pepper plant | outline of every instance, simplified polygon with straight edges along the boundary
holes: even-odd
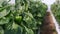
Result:
[[[40,31],[38,31],[41,25],[42,25],[43,19],[44,16],[47,8],[47,6],[40,1],[36,0],[38,1],[28,0],[15,0],[15,5],[9,4],[8,1],[5,1],[1,0],[3,1],[0,5],[1,5],[0,10],[0,34],[36,34]]]

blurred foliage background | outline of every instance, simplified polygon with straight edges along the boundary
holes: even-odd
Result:
[[[33,1],[35,0],[15,0],[15,4],[13,4],[13,5],[8,3],[9,1],[4,0],[0,0],[1,4],[0,2],[0,34],[39,34],[40,30],[43,20],[43,18],[46,12],[47,8],[47,6],[40,1],[39,0]],[[60,12],[59,8],[60,4],[56,4],[56,3],[52,5],[52,9],[53,13],[55,16],[58,22],[60,22],[60,17],[59,10]]]
[[[58,23],[60,24],[60,0],[56,0],[56,1],[51,7],[51,9]]]

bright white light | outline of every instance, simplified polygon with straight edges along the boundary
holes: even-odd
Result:
[[[53,4],[56,0],[40,0],[47,5],[49,5]]]
[[[9,3],[11,4],[15,4],[15,0],[11,0]]]

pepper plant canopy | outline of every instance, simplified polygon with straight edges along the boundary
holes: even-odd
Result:
[[[28,0],[15,0],[15,5],[12,5],[7,2],[9,1],[4,0],[0,0],[0,34],[37,34],[38,30],[42,27],[40,27],[42,24],[44,15],[45,15],[47,8],[47,6],[40,1],[36,0],[38,1]],[[58,15],[57,19],[59,17]],[[54,8],[53,10],[55,10]],[[55,7],[55,6],[54,5],[54,7]],[[54,13],[54,12],[53,11],[53,13]],[[57,12],[57,14],[58,14],[58,13]],[[55,13],[55,15],[56,15],[56,14]]]

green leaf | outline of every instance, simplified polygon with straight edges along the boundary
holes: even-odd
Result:
[[[0,25],[1,25],[5,24],[9,22],[9,18],[5,18],[5,17],[1,19],[0,20]]]
[[[0,25],[0,34],[4,34],[4,31],[2,27]]]
[[[33,30],[31,29],[29,29],[29,34],[34,34]]]
[[[28,13],[24,13],[31,18],[33,18],[33,16],[28,10]]]
[[[13,22],[12,29],[17,29],[19,25],[18,25],[14,23]]]
[[[1,18],[7,15],[7,13],[8,15],[10,11],[8,11],[5,9],[1,12],[0,13],[0,18]]]
[[[33,30],[32,29],[28,29],[26,26],[25,29],[27,33],[28,34],[34,34]]]
[[[0,0],[0,6],[1,8],[2,6],[1,3],[2,4],[4,0]]]

